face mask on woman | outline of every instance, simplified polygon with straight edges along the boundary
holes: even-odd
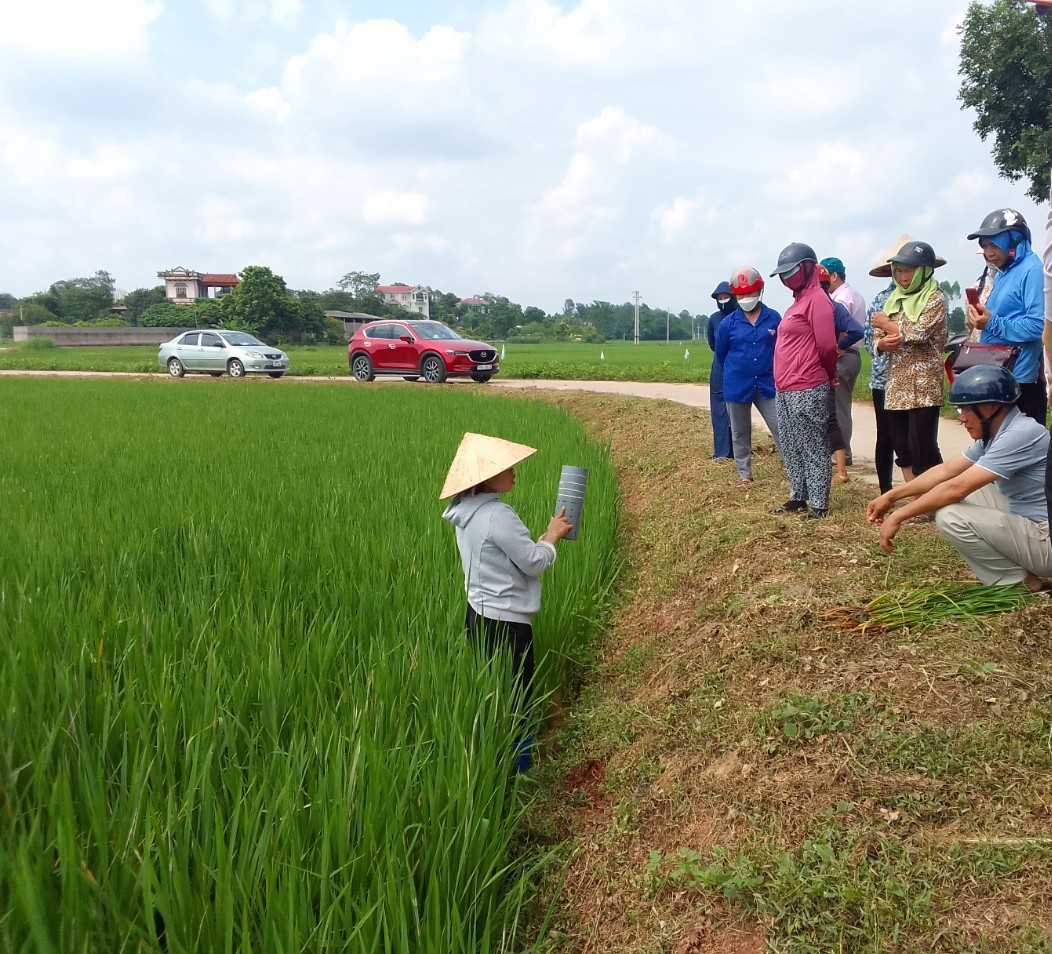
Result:
[[[781,276],[782,283],[793,292],[800,290],[805,285],[807,278],[807,273],[802,262],[793,271]]]
[[[747,297],[739,298],[738,303],[743,312],[750,313],[759,305],[760,299],[760,295]]]

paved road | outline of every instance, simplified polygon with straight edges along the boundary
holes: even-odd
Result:
[[[611,393],[665,400],[709,410],[709,387],[701,384],[652,383],[607,381],[534,380],[494,378],[487,387],[526,388],[585,391],[599,393]],[[854,433],[852,439],[854,466],[852,470],[860,477],[876,480],[873,470],[873,452],[875,444],[875,422],[871,404],[864,402],[855,402],[853,411]],[[944,457],[948,458],[965,449],[972,442],[963,426],[957,422],[943,418],[940,423],[939,443]],[[110,372],[0,371],[0,376],[103,377],[158,377],[158,375],[141,375]],[[289,375],[285,380],[336,382],[354,386],[362,386],[348,376],[326,378]],[[758,413],[753,412],[754,425],[766,431],[766,426]],[[449,382],[454,386],[477,387],[472,381]],[[188,376],[185,380],[212,380],[207,376]],[[402,383],[400,378],[376,379]]]

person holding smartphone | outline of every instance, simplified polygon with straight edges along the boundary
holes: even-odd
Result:
[[[978,240],[985,260],[994,271],[992,288],[984,305],[979,289],[979,303],[968,302],[967,315],[969,324],[980,331],[979,343],[1016,345],[1021,349],[1012,371],[1020,385],[1019,408],[1023,413],[1044,425],[1047,413],[1047,395],[1043,369],[1042,338],[1045,324],[1042,262],[1031,248],[1031,233],[1023,216],[1014,209],[1002,208],[989,213],[978,228],[966,237],[970,240]]]

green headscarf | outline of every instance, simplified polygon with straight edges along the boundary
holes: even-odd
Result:
[[[928,266],[920,266],[915,271],[909,287],[904,290],[895,278],[894,289],[884,305],[884,313],[890,317],[901,311],[912,321],[917,321],[934,292],[939,289],[934,279],[934,269]],[[894,262],[891,267],[894,275]]]

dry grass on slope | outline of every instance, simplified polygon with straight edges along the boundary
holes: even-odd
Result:
[[[741,489],[729,461],[711,461],[711,436],[705,416],[677,405],[608,396],[549,394],[610,443],[623,490],[625,569],[616,617],[585,690],[551,738],[535,773],[544,797],[533,821],[537,841],[565,841],[567,870],[548,941],[552,950],[571,952],[645,952],[874,951],[1048,951],[1052,915],[1052,612],[1046,599],[986,621],[872,635],[832,628],[822,617],[830,608],[867,601],[890,587],[969,577],[965,567],[928,525],[906,529],[894,557],[883,556],[861,514],[873,488],[859,481],[835,489],[831,516],[817,523],[768,513],[785,498],[786,484],[769,439],[761,438],[755,485]]]

